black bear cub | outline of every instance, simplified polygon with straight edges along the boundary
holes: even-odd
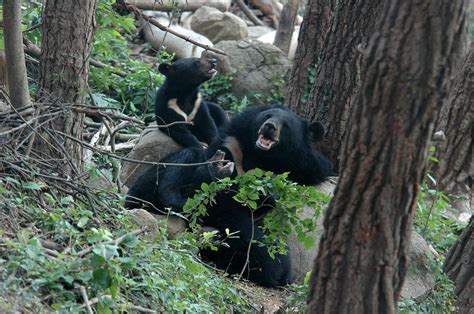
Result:
[[[160,129],[171,137],[179,144],[184,147],[202,147],[201,141],[209,145],[218,135],[218,128],[226,123],[227,119],[224,111],[216,104],[204,101],[199,92],[199,86],[206,81],[212,78],[216,73],[216,67],[217,63],[216,59],[192,58],[186,58],[175,61],[171,64],[164,63],[160,64],[158,69],[166,78],[164,83],[159,89],[156,96],[155,111],[155,115],[158,126],[163,126]],[[172,124],[175,122],[187,122],[188,124],[182,123]]]

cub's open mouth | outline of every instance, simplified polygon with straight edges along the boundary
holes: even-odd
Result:
[[[209,75],[213,75],[218,72],[217,71],[215,68],[214,68],[209,69],[207,72]]]
[[[258,138],[256,142],[256,146],[260,149],[265,150],[270,150],[274,145],[278,144],[278,140],[272,139],[265,137],[263,134],[259,134]]]

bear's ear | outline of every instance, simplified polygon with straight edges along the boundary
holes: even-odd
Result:
[[[172,65],[165,63],[161,63],[158,68],[159,72],[166,76],[166,74],[167,76],[170,70],[171,66]]]
[[[322,141],[324,136],[325,130],[322,124],[318,122],[314,122],[309,125],[309,129],[312,136],[312,141],[314,142],[318,142]]]

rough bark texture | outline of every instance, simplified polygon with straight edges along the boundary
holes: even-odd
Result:
[[[30,104],[30,99],[27,78],[25,59],[23,48],[21,24],[21,1],[15,0],[5,0],[3,4],[3,22],[5,49],[6,63],[8,82],[9,97],[12,104],[16,109]]]
[[[288,56],[291,41],[294,30],[295,23],[299,4],[298,0],[289,0],[287,4],[283,8],[281,12],[280,18],[274,41],[274,45],[279,48]]]
[[[316,78],[309,95],[309,99],[303,114],[306,119],[319,121],[324,125],[326,132],[323,142],[317,148],[332,160],[335,172],[338,172],[340,151],[349,115],[352,100],[356,95],[360,85],[360,65],[362,58],[362,50],[366,48],[368,39],[373,32],[384,2],[380,0],[367,1],[363,0],[350,0],[349,3],[340,3],[336,8],[329,32],[327,36],[316,67]]]
[[[308,76],[310,69],[314,69],[314,67],[329,29],[330,23],[337,0],[309,0],[305,12],[298,39],[298,44],[292,68],[288,75],[288,81],[285,93],[285,104],[294,111],[300,114],[304,113],[306,104],[302,101],[306,89],[309,88]]]
[[[459,1],[399,0],[386,2],[376,33],[372,36],[364,59],[362,85],[357,97],[348,127],[348,135],[343,146],[345,157],[335,195],[328,208],[324,223],[325,232],[321,240],[310,283],[308,313],[394,313],[406,272],[409,238],[419,185],[425,173],[428,146],[434,123],[436,111],[441,109],[442,101],[450,79],[452,63],[460,54],[459,43],[466,39],[462,29],[465,22],[469,0]]]
[[[48,0],[43,13],[41,58],[40,59],[40,76],[39,103],[52,103],[68,105],[83,104],[84,97],[89,71],[89,62],[95,25],[95,10],[96,0],[77,1],[73,0]],[[38,143],[44,152],[53,158],[57,158],[61,160],[59,164],[66,173],[82,168],[82,146],[56,133],[52,135],[61,141],[64,151],[48,150],[48,145],[37,139]],[[67,134],[78,139],[82,138],[83,115],[74,111],[66,111],[63,115],[59,116],[50,123],[51,129]]]
[[[474,308],[474,217],[472,217],[468,226],[461,235],[446,257],[444,265],[444,271],[455,284],[455,291],[457,295],[457,300],[456,304],[459,313],[470,313]]]
[[[454,84],[450,90],[449,96],[440,116],[440,122],[437,130],[443,130],[446,136],[446,140],[437,144],[435,156],[439,161],[432,170],[434,176],[438,181],[438,188],[443,191],[461,196],[465,199],[459,201],[457,205],[458,209],[462,211],[470,212],[471,194],[472,181],[474,177],[473,143],[474,139],[474,44],[471,44],[469,52],[463,64],[461,69],[454,80]]]

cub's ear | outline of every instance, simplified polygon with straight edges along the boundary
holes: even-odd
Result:
[[[171,66],[172,65],[165,63],[161,63],[158,68],[159,72],[166,76],[166,74],[167,76],[170,70]]]
[[[322,141],[324,136],[325,130],[322,124],[318,122],[314,122],[309,125],[309,129],[312,136],[312,141],[314,142],[318,142]]]

